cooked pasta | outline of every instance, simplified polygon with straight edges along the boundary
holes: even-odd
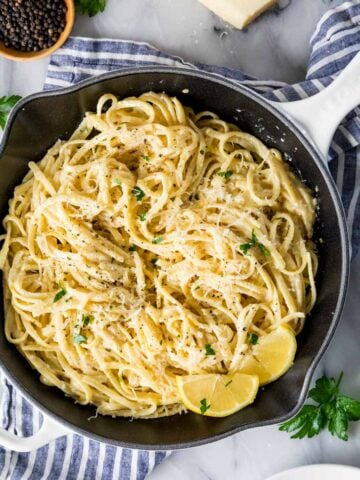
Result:
[[[111,94],[103,95],[98,102],[96,112],[89,112],[69,140],[56,142],[39,163],[29,162],[29,172],[14,192],[4,224],[6,231],[0,256],[0,265],[4,273],[6,336],[40,374],[42,383],[57,387],[81,404],[93,404],[101,414],[148,418],[170,415],[184,410],[176,386],[175,375],[237,372],[249,351],[248,334],[263,336],[286,323],[297,333],[302,329],[306,315],[312,308],[316,299],[315,276],[318,263],[312,239],[316,203],[310,191],[290,170],[278,150],[267,148],[261,141],[210,112],[197,113],[165,94],[146,93],[140,96],[120,100]]]

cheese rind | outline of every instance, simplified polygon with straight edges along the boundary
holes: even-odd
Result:
[[[254,20],[258,16],[277,2],[277,0],[199,0],[201,3],[212,11],[217,15],[237,28],[242,29]]]

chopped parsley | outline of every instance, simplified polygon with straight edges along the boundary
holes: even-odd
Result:
[[[142,221],[142,222],[146,220],[146,213],[140,213],[139,216],[140,221]]]
[[[200,401],[200,411],[203,416],[206,412],[211,406],[212,405],[207,404],[207,402],[206,398],[205,398]]]
[[[248,343],[250,343],[252,345],[256,345],[258,342],[259,336],[253,332],[248,334],[247,339]]]
[[[206,154],[205,153],[205,152],[202,148],[199,153],[202,155]]]
[[[82,325],[85,326],[89,325],[94,319],[95,318],[91,315],[87,315],[83,314],[82,317]]]
[[[258,243],[258,247],[259,249],[262,254],[262,255],[266,256],[270,256],[270,252],[262,243]]]
[[[86,343],[87,339],[85,336],[78,334],[74,334],[73,339],[74,343],[80,345],[78,344]]]
[[[216,355],[216,353],[213,348],[212,348],[210,344],[206,344],[205,347],[205,351],[207,356],[212,356]]]
[[[253,230],[251,240],[247,243],[241,244],[239,247],[242,252],[246,255],[247,255],[249,250],[252,248],[257,246],[262,254],[265,256],[270,256],[270,252],[261,242],[260,244]]]
[[[157,236],[159,237],[154,237],[152,241],[153,244],[159,244],[163,241],[163,237],[161,236]]]
[[[227,387],[231,384],[233,380],[228,381],[225,385],[225,387]]]
[[[222,171],[218,172],[218,175],[222,177],[226,180],[227,180],[232,176],[234,172],[232,170],[228,170],[226,171]]]
[[[54,297],[53,302],[53,303],[57,302],[67,294],[67,292],[65,288],[62,288],[62,289],[58,291]]]
[[[84,327],[88,326],[94,319],[95,318],[91,315],[82,314],[81,320],[81,324],[77,323],[74,328],[73,339],[74,343],[78,345],[82,344],[87,342],[87,337],[81,334],[81,328]]]
[[[119,178],[115,178],[114,181],[115,184],[117,185],[121,185],[121,182]]]
[[[252,238],[250,241],[250,242],[243,244],[240,245],[240,249],[246,256],[249,250],[257,244],[257,238],[253,231],[252,233]]]
[[[132,252],[136,251],[138,247],[136,245],[132,245],[129,247],[129,251]]]
[[[169,199],[173,202],[174,202],[176,198],[175,196],[174,196]]]
[[[146,162],[149,162],[150,160],[149,156],[145,155],[143,157]]]
[[[134,195],[137,201],[139,202],[144,198],[145,194],[145,193],[140,187],[136,186],[132,189],[132,192]]]

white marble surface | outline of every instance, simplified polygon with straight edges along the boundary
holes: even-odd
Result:
[[[78,18],[73,33],[87,36],[125,38],[149,42],[157,47],[182,56],[186,59],[235,67],[261,78],[294,81],[300,80],[304,77],[309,50],[308,43],[317,21],[330,6],[339,4],[342,0],[280,0],[280,9],[267,13],[244,32],[232,29],[194,0],[109,0],[106,12],[91,19],[84,17]],[[360,424],[351,426],[351,439],[346,444],[325,433],[314,439],[298,441],[290,440],[287,434],[278,432],[277,427],[269,427],[247,431],[222,441],[207,446],[176,452],[150,475],[150,480],[185,480],[221,479],[262,480],[272,474],[287,468],[309,463],[342,463],[360,466]],[[353,264],[350,292],[341,324],[324,359],[319,367],[319,373],[325,371],[336,376],[342,369],[346,372],[344,387],[348,393],[360,392],[360,352],[358,339],[360,335],[360,323],[358,319],[360,292],[360,257]],[[0,96],[10,93],[25,95],[41,89],[46,74],[47,60],[28,63],[14,63],[0,58]]]

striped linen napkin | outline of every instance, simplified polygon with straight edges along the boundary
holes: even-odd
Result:
[[[325,14],[319,23],[311,40],[311,53],[307,77],[303,82],[291,86],[281,82],[259,81],[236,70],[222,67],[187,63],[177,57],[161,52],[147,44],[118,40],[98,40],[72,37],[51,59],[45,86],[47,90],[65,87],[94,75],[130,66],[159,65],[179,66],[195,70],[204,70],[224,76],[252,88],[269,99],[281,101],[297,100],[315,94],[331,83],[334,78],[360,50],[360,0],[347,2]],[[13,480],[66,479],[143,480],[152,469],[166,457],[166,452],[134,451],[102,444],[74,434],[59,439],[31,453],[17,453],[0,449],[0,478]],[[360,106],[346,117],[337,131],[329,153],[329,166],[341,194],[348,220],[354,256],[358,250],[360,239]],[[41,414],[26,401],[2,375],[0,406],[2,427],[19,435],[30,435],[38,429],[41,422]]]

